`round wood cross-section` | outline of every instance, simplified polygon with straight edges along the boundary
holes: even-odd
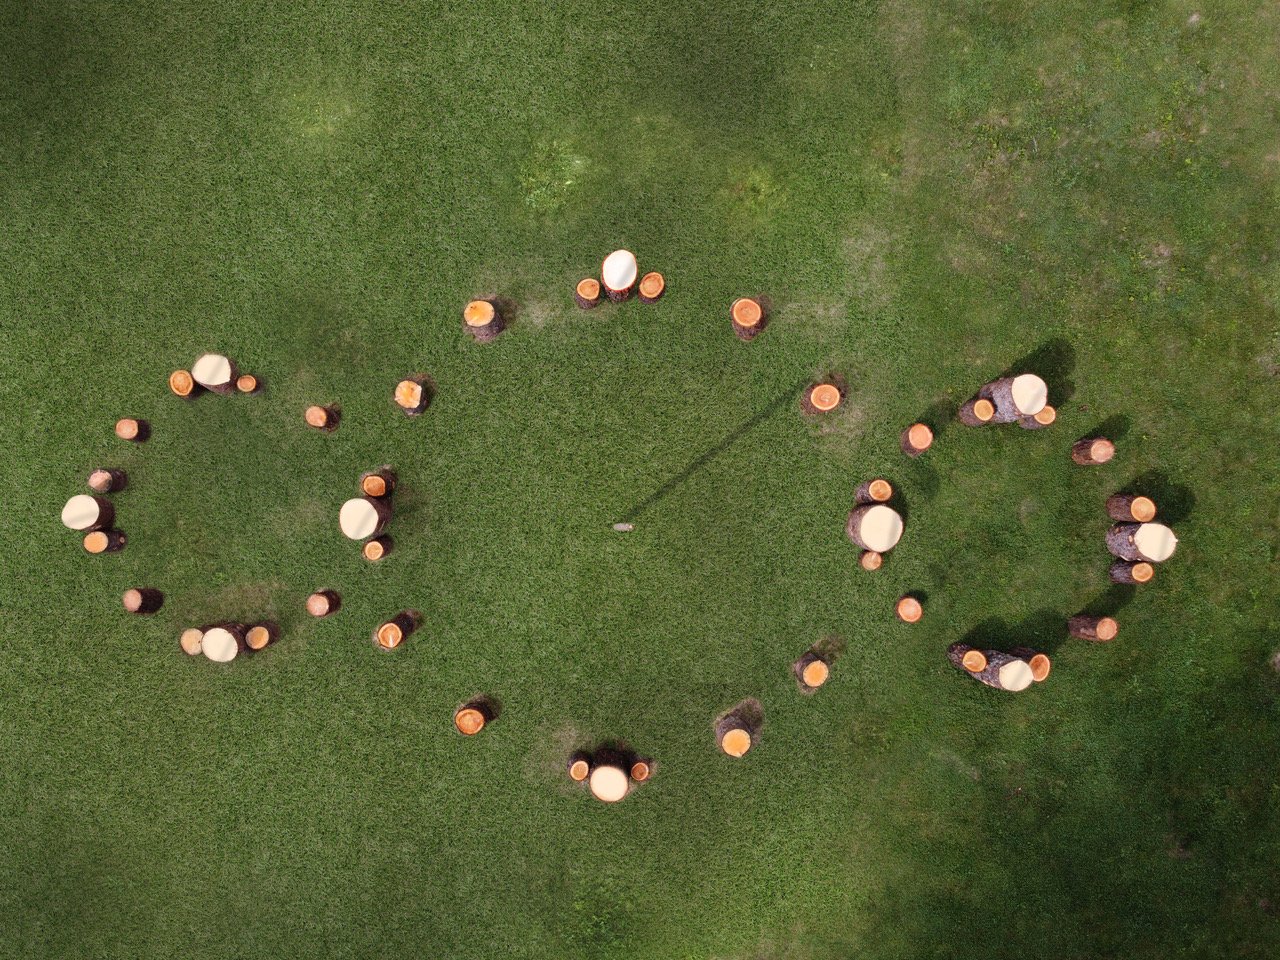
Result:
[[[840,403],[840,391],[834,384],[826,383],[814,385],[809,394],[809,401],[813,408],[820,412],[828,412],[835,409]]]
[[[133,418],[121,418],[115,425],[115,433],[119,438],[130,441],[142,440],[144,433],[142,423],[138,420]]]
[[[1042,682],[1048,677],[1051,671],[1051,660],[1046,654],[1038,653],[1031,657],[1028,662],[1034,682]]]
[[[68,499],[62,510],[61,521],[67,528],[77,531],[87,531],[109,523],[112,510],[110,502],[90,495],[80,494]]]
[[[1035,681],[1031,667],[1025,660],[1015,659],[1001,666],[998,673],[998,681],[1001,689],[1013,692],[1023,691]]]
[[[657,272],[649,272],[641,278],[638,289],[639,300],[644,303],[653,303],[660,299],[665,291],[665,280],[662,274]]]
[[[201,645],[201,652],[209,659],[215,662],[230,662],[239,654],[239,645],[234,635],[225,628],[215,627],[204,633]]]
[[[312,617],[325,617],[335,608],[333,600],[327,591],[318,591],[307,597],[306,604],[306,610]]]
[[[1086,438],[1075,443],[1072,448],[1072,458],[1075,463],[1082,465],[1098,465],[1108,463],[1115,455],[1115,444],[1107,438]]]
[[[720,745],[723,752],[732,757],[739,758],[743,756],[750,750],[752,743],[751,735],[747,730],[740,728],[735,728],[726,732],[722,738]]]
[[[1101,641],[1109,641],[1115,639],[1118,633],[1118,623],[1114,618],[1108,617],[1103,617],[1096,622],[1095,630],[1097,639]]]
[[[593,796],[602,801],[608,803],[618,802],[626,796],[629,786],[629,782],[626,772],[618,767],[610,765],[604,765],[598,767],[590,773],[589,782],[589,787]]]
[[[994,405],[989,399],[983,398],[978,398],[974,403],[972,409],[973,416],[978,420],[984,422],[990,421],[994,415],[995,411]]]
[[[741,327],[749,329],[757,327],[763,318],[763,309],[759,302],[751,298],[739,298],[732,303],[731,310],[731,316],[734,322]]]
[[[859,562],[861,567],[868,572],[878,570],[883,564],[884,557],[880,552],[866,550],[860,555]]]
[[[236,388],[240,393],[250,394],[256,392],[259,386],[259,382],[255,376],[250,374],[246,374],[238,377],[236,381]]]
[[[388,485],[385,477],[375,473],[364,477],[361,483],[362,492],[367,496],[372,497],[384,497],[388,492]]]
[[[600,282],[594,278],[585,278],[576,283],[574,294],[575,303],[582,309],[590,309],[598,305],[601,299],[601,289]]]
[[[632,764],[630,774],[632,780],[639,783],[647,781],[651,774],[651,768],[649,763],[641,760],[638,760]]]
[[[456,712],[454,716],[454,725],[460,733],[467,736],[472,736],[478,733],[484,728],[486,721],[483,712],[473,707],[464,707]]]
[[[125,591],[122,596],[122,604],[125,610],[131,613],[147,614],[156,612],[163,605],[163,596],[160,591],[149,588],[132,588]]]
[[[123,535],[117,532],[111,533],[100,531],[94,531],[85,535],[83,539],[83,547],[87,553],[95,555],[118,549],[123,546],[124,540]]]
[[[168,379],[169,387],[174,394],[180,397],[190,397],[195,390],[195,382],[190,372],[184,369],[172,371]]]
[[[262,650],[270,644],[271,640],[271,633],[268,627],[261,625],[255,625],[248,630],[245,636],[245,641],[246,645],[250,650],[257,651]]]
[[[962,665],[964,669],[972,673],[978,673],[986,669],[987,665],[987,658],[980,650],[972,649],[963,654]]]
[[[1023,374],[1014,378],[1010,387],[1014,406],[1019,414],[1023,416],[1035,416],[1046,406],[1048,393],[1047,386],[1042,378],[1034,374]]]
[[[856,508],[850,515],[847,533],[857,544],[867,550],[882,553],[892,549],[899,541],[903,531],[903,522],[901,516],[892,508],[882,504],[874,504]]]
[[[919,600],[910,596],[903,596],[896,605],[896,613],[899,619],[909,624],[918,622],[923,617],[923,607]]]
[[[188,628],[181,633],[179,640],[179,644],[182,651],[189,656],[196,656],[202,652],[202,644],[204,632],[197,628]]]
[[[1147,522],[1142,524],[1133,536],[1133,543],[1144,560],[1154,563],[1163,562],[1173,555],[1177,545],[1177,539],[1172,530],[1163,524]]]
[[[902,447],[909,455],[918,455],[931,447],[934,437],[932,429],[924,423],[917,423],[910,426],[903,436]]]
[[[376,639],[379,646],[388,650],[396,648],[404,640],[404,633],[401,627],[396,622],[388,622],[379,627],[376,635]]]
[[[634,254],[626,250],[616,250],[607,256],[603,262],[601,274],[604,287],[611,300],[625,300],[636,282],[638,267]]]
[[[385,557],[389,551],[389,546],[390,540],[386,537],[378,537],[370,540],[363,545],[362,550],[362,554],[367,561],[374,562],[379,561]]]
[[[586,780],[590,771],[590,766],[587,760],[583,759],[574,759],[570,765],[568,772],[571,779],[576,782],[582,782]]]
[[[196,383],[210,390],[222,392],[230,392],[234,378],[234,368],[230,360],[225,356],[216,354],[204,354],[196,360],[192,367],[191,376]]]
[[[339,524],[341,532],[350,539],[359,541],[367,539],[377,534],[385,520],[385,509],[379,510],[380,505],[365,497],[358,497],[347,500],[340,509]]]
[[[1128,573],[1134,583],[1145,583],[1153,579],[1155,570],[1152,564],[1145,562],[1137,562],[1130,567]]]
[[[1037,413],[1033,415],[1034,421],[1041,426],[1048,426],[1053,424],[1056,420],[1056,408],[1046,405]]]
[[[327,429],[331,424],[331,414],[325,407],[317,405],[309,405],[304,412],[304,418],[307,425],[317,429]]]
[[[829,678],[829,667],[824,661],[815,659],[809,663],[803,668],[801,676],[803,683],[809,688],[817,688],[823,685]]]

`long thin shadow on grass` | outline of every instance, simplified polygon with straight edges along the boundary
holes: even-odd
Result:
[[[797,393],[806,383],[802,380],[778,395],[763,409],[741,424],[718,443],[701,454],[645,498],[634,505],[622,516],[621,523],[632,523],[645,511],[663,499],[679,486],[752,429],[767,419],[783,406],[794,400]]]

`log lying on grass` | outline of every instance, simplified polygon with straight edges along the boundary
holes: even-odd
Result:
[[[802,394],[801,403],[802,410],[808,415],[817,415],[835,410],[843,400],[842,392],[836,384],[827,382],[810,385]]]
[[[855,502],[859,505],[878,503],[886,503],[892,498],[893,488],[890,482],[881,478],[876,478],[860,485],[855,492]]]
[[[1074,462],[1079,465],[1099,465],[1109,462],[1115,455],[1115,446],[1109,439],[1097,437],[1095,438],[1085,438],[1078,441],[1072,446],[1071,455]]]
[[[578,783],[585,782],[591,770],[589,757],[584,751],[577,751],[571,757],[567,769],[570,779]]]
[[[306,610],[311,616],[319,618],[331,615],[340,609],[341,601],[339,594],[332,590],[320,590],[309,595],[306,601]]]
[[[428,407],[431,397],[428,379],[423,375],[415,375],[404,378],[397,383],[393,392],[393,398],[397,406],[407,415],[413,416],[421,413]]]
[[[1051,671],[1051,661],[1047,654],[1039,652],[1027,647],[1018,647],[1009,651],[1012,655],[1025,659],[1032,672],[1033,682],[1043,682],[1049,675]]]
[[[912,425],[902,434],[900,444],[904,453],[911,457],[918,457],[932,445],[934,438],[933,430],[924,423],[917,423]]]
[[[367,472],[361,476],[360,481],[361,491],[365,496],[376,499],[389,497],[395,489],[397,478],[393,471],[386,467],[373,471]]]
[[[79,494],[67,499],[61,513],[61,522],[69,529],[82,532],[106,530],[110,528],[115,516],[112,502],[102,497],[84,494]]]
[[[955,666],[986,685],[998,689],[1014,692],[1023,691],[1034,682],[1034,673],[1027,660],[1013,654],[990,650],[979,651],[964,643],[955,643],[948,648],[948,657]]]
[[[957,417],[964,424],[968,426],[983,426],[991,423],[995,413],[994,404],[988,399],[984,397],[975,397],[963,405],[958,412]]]
[[[192,366],[191,375],[196,384],[212,392],[225,395],[232,394],[235,390],[235,382],[237,375],[234,363],[228,358],[222,355],[209,353],[199,357]]]
[[[243,374],[236,379],[235,386],[238,392],[246,394],[252,394],[257,392],[260,388],[260,382],[256,376],[249,374]]]
[[[336,407],[331,405],[330,406],[310,405],[304,412],[304,420],[311,428],[327,432],[331,432],[337,428],[340,416]]]
[[[117,436],[121,439],[132,442],[144,442],[150,437],[150,425],[145,421],[133,418],[122,418],[116,422],[114,429]]]
[[[1124,523],[1132,522],[1145,523],[1153,520],[1156,515],[1156,506],[1153,500],[1145,496],[1130,494],[1117,493],[1109,497],[1106,502],[1106,509],[1110,518],[1116,521]]]
[[[247,649],[245,641],[245,632],[242,625],[232,623],[216,625],[204,631],[201,643],[201,652],[210,660],[223,663],[232,661]]]
[[[638,268],[635,256],[629,251],[620,249],[613,252],[606,257],[602,264],[601,277],[606,295],[614,302],[623,302],[629,298],[636,283]]]
[[[504,328],[503,318],[494,301],[479,299],[470,301],[464,309],[463,314],[464,329],[478,342],[487,342],[496,338]]]
[[[806,692],[812,692],[825,684],[830,674],[830,665],[826,660],[810,650],[793,664],[793,671],[802,690]]]
[[[883,564],[884,559],[883,554],[875,551],[864,550],[860,555],[859,560],[860,565],[865,571],[872,572],[879,569]]]
[[[657,302],[665,292],[665,280],[662,274],[658,272],[648,272],[640,281],[638,288],[638,299],[645,304],[651,304]]]
[[[362,547],[362,555],[367,561],[376,562],[386,557],[392,551],[393,541],[389,536],[383,535],[368,540]]]
[[[83,547],[86,552],[93,555],[118,552],[126,546],[126,537],[123,532],[116,530],[100,530],[87,533],[83,540]]]
[[[901,516],[893,509],[882,504],[866,504],[855,508],[849,515],[846,527],[847,536],[857,545],[868,551],[884,553],[896,546],[903,532],[903,522]]]
[[[254,625],[245,632],[245,646],[247,651],[254,652],[261,651],[274,642],[278,636],[274,625],[264,623]]]
[[[1110,580],[1115,583],[1124,584],[1138,584],[1150,582],[1154,575],[1154,566],[1150,563],[1143,561],[1132,562],[1121,560],[1117,560],[1111,564],[1109,571]]]
[[[903,623],[912,624],[921,621],[923,614],[923,604],[915,597],[908,595],[900,598],[895,607],[895,614]]]
[[[358,497],[347,500],[340,509],[339,524],[341,532],[350,539],[361,541],[377,536],[391,517],[391,510],[385,500],[366,497]]]
[[[416,629],[417,623],[416,617],[410,612],[403,611],[390,620],[383,623],[375,630],[373,638],[375,646],[383,650],[392,650],[396,648]]]
[[[1036,374],[1023,374],[1017,376],[1000,378],[987,384],[980,390],[979,396],[989,399],[994,407],[993,423],[1014,423],[1025,417],[1033,417],[1047,405],[1047,384]]]
[[[1056,421],[1056,411],[1054,407],[1047,405],[1034,415],[1019,418],[1018,423],[1023,429],[1032,430],[1042,429],[1051,425]]]
[[[197,628],[188,628],[183,631],[179,638],[179,644],[181,651],[189,656],[194,656],[199,655],[202,651],[202,645],[204,630]]]
[[[1114,525],[1106,535],[1107,548],[1112,555],[1127,561],[1144,561],[1152,564],[1163,562],[1173,555],[1177,545],[1177,539],[1172,530],[1163,524],[1149,523],[1123,523]]]
[[[763,330],[766,321],[764,308],[759,300],[747,297],[736,299],[732,304],[730,313],[732,329],[737,337],[745,341],[749,341],[755,337]]]
[[[722,752],[731,757],[740,758],[750,750],[758,739],[762,718],[758,701],[747,700],[740,703],[718,719],[715,726],[716,741]]]
[[[1118,623],[1114,618],[1105,616],[1097,616],[1085,614],[1079,614],[1068,619],[1068,631],[1071,636],[1080,639],[1101,642],[1107,642],[1113,640],[1118,632]]]
[[[173,371],[169,376],[168,384],[172,393],[178,397],[189,398],[195,395],[197,391],[196,383],[190,371],[183,369]]]
[[[122,597],[122,603],[125,610],[131,613],[144,615],[153,613],[159,610],[163,604],[163,594],[159,590],[152,588],[132,588],[125,591]]]
[[[477,734],[496,718],[496,713],[490,700],[484,696],[472,700],[456,709],[453,718],[456,730],[465,736],[473,736]]]
[[[633,781],[637,783],[642,783],[647,781],[652,774],[653,770],[652,761],[644,759],[636,759],[632,764],[630,770],[630,776]]]
[[[602,295],[600,283],[594,278],[584,278],[576,284],[574,292],[574,300],[577,306],[584,310],[592,309],[601,302]]]
[[[100,494],[122,490],[127,484],[127,474],[122,470],[107,468],[95,468],[88,476],[87,485],[93,491]]]
[[[624,769],[611,763],[604,763],[591,770],[588,780],[589,789],[595,798],[607,803],[615,803],[625,798],[631,786],[629,777]]]

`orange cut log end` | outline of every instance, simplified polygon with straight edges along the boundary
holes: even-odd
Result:
[[[639,286],[639,293],[648,298],[656,298],[665,290],[665,280],[661,273],[655,272],[649,272],[641,280]]]
[[[257,378],[249,373],[236,378],[236,387],[239,392],[248,394],[257,391],[259,384]]]
[[[584,278],[578,282],[575,289],[577,293],[583,300],[592,301],[596,300],[600,297],[601,291],[599,281],[593,278]]]
[[[827,383],[815,385],[811,390],[809,399],[812,406],[819,411],[828,412],[836,408],[840,402],[840,391],[835,385]]]
[[[140,423],[136,419],[128,418],[124,418],[117,421],[114,428],[116,435],[122,439],[129,440],[137,439],[141,430]]]
[[[248,647],[253,650],[260,650],[265,648],[270,642],[270,632],[267,627],[260,625],[256,625],[248,630],[245,636],[245,641]]]
[[[491,302],[483,300],[473,300],[467,304],[463,314],[466,325],[475,328],[485,327],[493,321],[495,316],[495,308]]]
[[[763,316],[763,310],[761,306],[756,300],[749,298],[740,298],[733,303],[731,310],[733,320],[743,327],[752,328],[759,324]]]
[[[974,402],[973,411],[975,417],[979,420],[984,422],[988,421],[994,416],[995,410],[994,404],[988,399],[982,398]]]
[[[190,396],[194,390],[194,379],[189,371],[184,369],[174,371],[169,375],[168,383],[171,390],[175,395],[182,397]]]
[[[899,599],[896,609],[897,616],[905,623],[914,623],[919,621],[923,615],[923,611],[922,604],[914,597],[907,596]]]
[[[372,497],[383,497],[387,492],[387,482],[382,476],[375,474],[371,474],[363,479],[361,486],[363,494]]]
[[[83,546],[86,551],[91,554],[101,554],[107,550],[109,543],[109,539],[106,533],[101,531],[95,531],[89,533],[84,537]]]
[[[630,774],[632,779],[637,782],[643,782],[650,778],[651,770],[650,765],[646,762],[642,761],[636,761],[631,768]]]
[[[751,734],[744,729],[736,728],[727,732],[721,740],[721,749],[728,755],[732,757],[742,757],[751,747]]]
[[[918,450],[924,450],[929,448],[932,444],[934,438],[932,429],[922,423],[918,423],[911,426],[908,431],[908,442],[913,449]]]
[[[1099,640],[1109,641],[1114,639],[1118,632],[1118,623],[1114,618],[1108,617],[1103,617],[1098,623],[1095,629],[1097,636]]]
[[[815,660],[806,665],[802,672],[802,679],[805,685],[812,688],[822,687],[829,677],[829,666],[821,660]]]
[[[392,649],[398,646],[403,640],[403,632],[398,624],[393,622],[384,624],[377,630],[377,641],[379,645],[386,649]]]
[[[1139,562],[1134,565],[1130,571],[1133,578],[1136,582],[1143,583],[1148,582],[1154,577],[1154,565],[1144,562]]]
[[[485,725],[485,718],[480,710],[468,707],[458,710],[454,716],[454,723],[459,732],[467,736],[471,736],[480,732]]]
[[[1042,426],[1048,426],[1055,422],[1057,414],[1054,407],[1047,405],[1034,415],[1033,419]]]
[[[569,777],[576,782],[582,782],[586,780],[589,774],[590,767],[586,760],[578,759],[573,762],[569,768]]]
[[[421,406],[423,397],[423,388],[421,384],[411,380],[402,380],[397,384],[394,394],[395,402],[404,409],[415,410]]]
[[[306,408],[304,415],[305,422],[310,426],[314,428],[323,428],[327,426],[329,422],[329,415],[327,410],[321,406],[315,405],[311,405]]]
[[[987,664],[987,658],[981,651],[975,650],[969,650],[964,655],[962,659],[962,664],[967,671],[974,673],[980,672],[986,668]]]
[[[1039,653],[1032,656],[1028,662],[1032,672],[1032,677],[1035,682],[1042,682],[1047,678],[1051,670],[1051,663],[1050,658],[1045,654]]]
[[[880,568],[883,563],[883,554],[875,551],[864,551],[860,557],[859,563],[863,569],[869,571],[874,571]]]

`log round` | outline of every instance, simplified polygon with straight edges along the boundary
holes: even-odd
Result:
[[[1107,438],[1084,438],[1073,444],[1071,453],[1073,461],[1079,465],[1099,465],[1109,462],[1115,455],[1115,445]]]
[[[270,627],[259,623],[250,628],[245,635],[245,644],[248,650],[259,651],[266,648],[273,641],[273,633]]]
[[[94,531],[109,528],[114,518],[114,509],[111,501],[92,495],[80,494],[70,497],[62,509],[61,521],[67,528],[77,531]]]
[[[585,310],[597,306],[601,300],[601,287],[599,281],[593,278],[584,278],[576,284],[574,294],[574,300],[578,307]]]
[[[149,437],[149,428],[145,421],[141,421],[133,418],[122,418],[116,422],[114,429],[117,436],[121,439],[134,442],[143,442]]]
[[[1106,509],[1109,516],[1119,522],[1136,522],[1145,523],[1153,520],[1156,514],[1156,506],[1153,500],[1146,496],[1118,493],[1109,497],[1106,502]]]
[[[403,642],[404,636],[403,628],[395,620],[381,625],[376,632],[375,639],[378,646],[384,649],[390,650],[395,648]]]
[[[990,400],[984,397],[976,397],[964,404],[958,412],[958,419],[967,426],[982,426],[991,422],[995,412],[994,406]]]
[[[315,429],[328,431],[334,429],[337,423],[337,414],[332,408],[316,405],[309,405],[304,412],[304,418],[307,425]]]
[[[819,383],[810,388],[807,394],[808,405],[813,412],[822,413],[829,412],[837,408],[841,401],[841,392],[835,384],[829,383]]]
[[[362,554],[365,559],[371,562],[377,562],[384,558],[391,550],[392,540],[387,536],[380,536],[369,540],[362,546]]]
[[[191,372],[184,369],[172,371],[168,379],[169,388],[175,395],[184,398],[191,397],[195,391],[195,382]]]
[[[580,783],[586,780],[590,772],[590,765],[588,760],[579,756],[575,756],[570,762],[568,770],[569,777],[574,781]]]
[[[882,554],[896,546],[903,532],[903,522],[901,516],[891,508],[882,504],[868,504],[856,508],[850,513],[845,532],[853,542],[864,549]]]
[[[893,488],[889,481],[877,478],[863,483],[855,492],[855,502],[859,504],[886,503],[890,500],[893,494]]]
[[[760,302],[752,298],[743,297],[734,301],[731,306],[731,324],[735,333],[740,339],[749,340],[755,337],[763,329],[764,315],[763,307]]]
[[[202,644],[204,633],[205,632],[197,628],[188,628],[181,633],[179,640],[180,649],[189,656],[196,656],[202,652]]]
[[[1068,619],[1068,631],[1072,637],[1094,641],[1105,642],[1113,640],[1118,632],[1118,622],[1112,617],[1079,614]]]
[[[454,723],[457,730],[465,736],[472,736],[480,732],[486,724],[486,719],[482,711],[473,707],[463,707],[454,713]]]
[[[122,594],[122,604],[127,612],[139,614],[149,614],[158,611],[163,604],[163,594],[158,590],[151,588],[131,588]]]
[[[626,250],[616,250],[607,256],[603,262],[601,273],[604,289],[610,299],[615,302],[625,301],[630,295],[639,273],[635,255]]]
[[[819,688],[829,679],[830,671],[829,663],[810,651],[802,656],[794,665],[794,671],[803,688],[807,690],[813,690]]]
[[[903,434],[901,438],[901,448],[908,456],[915,457],[920,455],[932,445],[934,438],[933,430],[925,424],[917,423],[909,427]]]
[[[194,381],[205,389],[222,394],[233,393],[236,374],[234,365],[227,357],[217,354],[204,354],[197,359],[192,367],[191,374]]]
[[[87,483],[90,489],[99,494],[118,491],[124,488],[127,483],[127,476],[123,471],[106,468],[96,468],[89,475]]]
[[[1051,425],[1056,421],[1056,408],[1046,405],[1040,412],[1034,415],[1019,418],[1018,423],[1023,429],[1032,430],[1042,429]]]
[[[866,571],[871,572],[879,569],[883,563],[883,554],[875,551],[865,551],[860,555],[859,562],[861,567]]]
[[[340,605],[339,596],[334,591],[322,590],[311,594],[306,601],[306,610],[312,617],[324,617],[336,612]]]
[[[657,272],[649,272],[641,279],[638,288],[638,298],[642,303],[649,304],[657,302],[665,292],[665,280],[662,274]]]
[[[469,302],[464,309],[463,316],[464,326],[468,333],[478,341],[485,342],[492,340],[502,331],[502,319],[493,302],[486,300],[474,300]]]
[[[917,622],[923,617],[923,606],[917,598],[910,596],[904,596],[897,602],[895,610],[897,617],[905,623],[912,624]]]
[[[752,736],[748,729],[736,721],[730,720],[723,724],[718,740],[721,750],[730,757],[739,758],[745,755],[752,747]]]
[[[245,374],[238,377],[235,382],[236,390],[242,393],[249,394],[256,393],[260,385],[256,376],[249,374]]]
[[[957,642],[950,645],[947,652],[948,658],[953,666],[970,673],[976,673],[986,668],[987,662],[985,655],[980,651],[966,644]]]
[[[650,777],[652,772],[652,768],[649,762],[642,760],[637,760],[632,764],[630,772],[631,779],[638,783],[646,782]]]
[[[1154,577],[1154,569],[1153,565],[1144,561],[1133,562],[1118,560],[1111,564],[1109,571],[1109,577],[1112,582],[1123,584],[1139,584],[1148,582]]]
[[[1036,653],[1027,661],[1032,673],[1033,682],[1043,682],[1049,675],[1051,671],[1051,660],[1045,653]]]
[[[222,627],[214,627],[204,632],[201,644],[201,652],[210,660],[223,663],[232,661],[241,651],[241,640],[229,629]]]
[[[1149,563],[1159,563],[1168,559],[1176,549],[1177,539],[1172,530],[1163,524],[1153,523],[1121,523],[1113,526],[1107,533],[1106,540],[1108,550],[1115,556],[1127,561],[1145,561]]]
[[[1040,412],[1047,404],[1047,386],[1041,378],[1033,374],[1024,374],[1013,377],[1007,377],[992,382],[984,387],[985,393],[996,407],[992,422],[1003,423],[1013,423],[1024,417],[1030,417]]]
[[[113,530],[109,531],[98,530],[87,533],[83,540],[83,548],[90,554],[99,554],[119,551],[125,546],[126,538],[122,532]]]
[[[388,470],[383,469],[364,474],[361,478],[361,490],[364,495],[374,498],[384,498],[394,491],[396,480],[395,475]]]
[[[339,524],[341,532],[350,539],[358,541],[366,540],[377,535],[390,518],[390,511],[384,502],[366,497],[358,497],[347,500],[340,509]]]
[[[626,772],[617,766],[609,765],[601,765],[591,771],[589,778],[589,787],[592,794],[598,799],[607,803],[613,803],[622,800],[626,795],[629,788],[629,782]]]

